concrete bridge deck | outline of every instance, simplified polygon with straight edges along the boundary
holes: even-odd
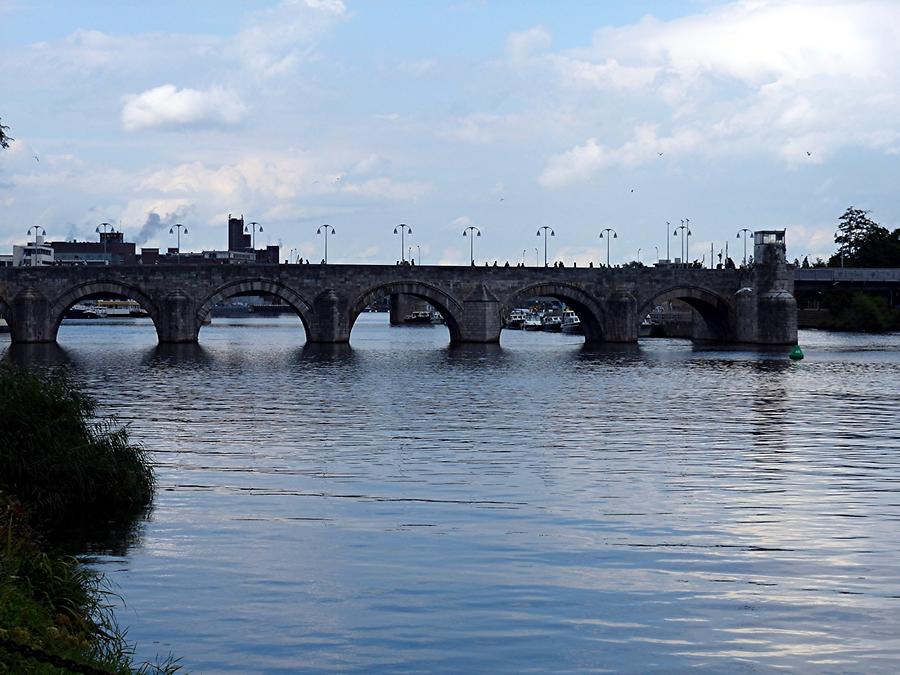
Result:
[[[581,317],[587,342],[636,342],[641,319],[657,304],[678,298],[698,311],[694,338],[758,344],[792,344],[796,342],[796,304],[793,298],[793,276],[778,255],[749,270],[712,270],[680,267],[640,268],[563,268],[364,265],[249,265],[71,266],[0,269],[0,312],[6,319],[14,342],[54,342],[63,316],[72,305],[89,298],[114,297],[133,298],[150,314],[161,343],[195,342],[214,305],[236,295],[272,294],[291,306],[301,319],[310,342],[347,343],[354,323],[366,306],[383,294],[406,294],[426,301],[445,317],[452,342],[490,343],[499,341],[503,317],[530,297],[551,296],[568,304]]]

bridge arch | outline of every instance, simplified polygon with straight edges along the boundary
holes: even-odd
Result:
[[[157,302],[138,287],[110,279],[102,279],[96,281],[86,282],[70,288],[51,302],[48,308],[48,321],[51,331],[51,337],[54,342],[57,338],[58,331],[66,312],[74,305],[83,300],[114,297],[135,300],[143,310],[147,312],[152,321],[158,337],[160,336],[160,311]]]
[[[598,301],[584,290],[575,285],[557,282],[548,281],[534,283],[516,290],[507,296],[502,307],[504,317],[508,316],[510,311],[529,299],[541,296],[546,297],[552,297],[565,303],[574,311],[581,321],[585,337],[585,342],[602,342],[605,338],[604,326],[606,318],[605,312]]]
[[[402,294],[409,295],[428,302],[444,319],[450,334],[451,343],[457,343],[462,341],[463,308],[460,302],[443,290],[431,284],[415,280],[398,280],[380,283],[365,290],[349,305],[348,320],[348,334],[365,307],[371,304],[380,296],[386,294]]]
[[[701,318],[704,324],[698,327],[695,323],[693,338],[698,339],[725,341],[730,337],[734,311],[732,304],[724,297],[711,289],[692,285],[678,285],[670,287],[657,289],[640,300],[638,306],[637,319],[639,323],[659,304],[675,300],[682,301],[694,310]]]
[[[233,281],[218,287],[213,291],[198,305],[196,313],[198,328],[208,321],[211,315],[214,305],[234,296],[267,294],[277,297],[285,302],[293,309],[300,319],[308,340],[311,334],[311,324],[314,312],[310,303],[296,291],[281,283],[270,279],[258,278],[248,278]]]

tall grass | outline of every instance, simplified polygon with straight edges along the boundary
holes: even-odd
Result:
[[[126,428],[116,427],[110,420],[96,420],[96,401],[83,393],[67,372],[62,370],[46,374],[0,367],[0,489],[14,495],[30,512],[35,522],[46,525],[58,522],[75,513],[111,513],[126,517],[145,509],[152,499],[154,484],[153,472],[143,447],[129,442]]]

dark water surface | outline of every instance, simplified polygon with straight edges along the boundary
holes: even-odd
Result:
[[[118,612],[142,659],[173,650],[192,672],[403,671],[706,672],[897,672],[900,664],[900,337],[801,332],[807,359],[790,363],[782,351],[764,353],[693,346],[687,341],[648,340],[635,347],[588,351],[577,337],[505,331],[500,347],[449,348],[444,327],[390,329],[385,314],[362,315],[349,348],[307,348],[297,319],[219,320],[201,331],[201,346],[159,347],[147,321],[64,324],[59,347],[12,348],[0,335],[0,359],[72,366],[107,414],[116,414],[154,454],[160,485],[152,514],[126,553],[95,558],[128,604]]]

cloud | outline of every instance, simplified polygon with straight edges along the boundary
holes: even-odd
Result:
[[[136,95],[126,96],[122,112],[122,123],[125,130],[132,131],[154,128],[170,128],[234,125],[239,122],[247,109],[236,93],[215,85],[206,91],[187,88],[178,90],[173,84],[165,84]]]
[[[290,71],[299,63],[311,57],[315,47],[315,39],[347,16],[346,6],[339,0],[284,0],[274,8],[253,12],[250,25],[237,35],[233,43],[233,48],[247,68],[264,77],[270,77],[284,74]]]

